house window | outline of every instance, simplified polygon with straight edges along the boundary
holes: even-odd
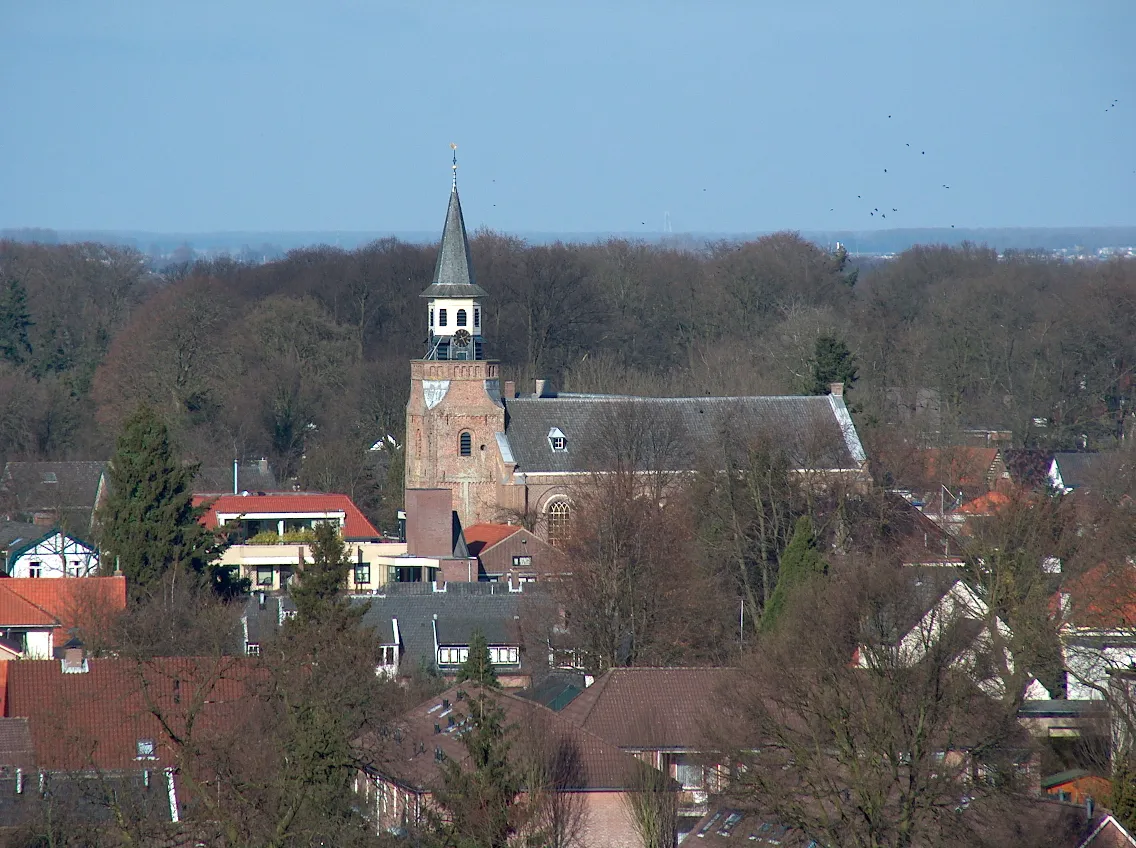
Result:
[[[429,324],[431,328],[434,326],[435,320],[434,310],[432,307],[429,311]]]
[[[461,433],[459,437],[459,452],[461,457],[469,457],[472,453],[472,445],[471,434],[467,431]]]
[[[702,789],[704,785],[704,778],[702,766],[695,764],[685,763],[680,760],[676,764],[675,778],[685,790]]]
[[[519,649],[512,647],[495,647],[490,649],[490,657],[491,661],[494,665],[517,664],[519,661]]]
[[[136,742],[136,759],[156,759],[156,747],[154,739],[139,738]]]
[[[397,646],[393,645],[387,645],[380,648],[380,662],[382,666],[391,667],[397,665]]]
[[[260,656],[261,651],[259,643],[249,643],[246,647],[246,652],[248,656]]]
[[[258,566],[256,570],[256,586],[269,587],[273,586],[274,570],[271,566]]]
[[[464,662],[468,656],[468,648],[447,647],[439,648],[439,665],[455,665]]]
[[[475,306],[474,311],[474,328],[480,328],[480,308]]]
[[[563,452],[567,450],[566,437],[564,433],[558,428],[555,427],[550,429],[548,436],[550,446],[554,452]]]
[[[34,578],[40,578],[42,575],[42,563],[38,561],[34,561],[29,564],[29,577]]]
[[[555,546],[563,546],[567,541],[570,529],[571,512],[568,501],[554,501],[547,509],[547,526],[549,543]]]
[[[447,317],[447,309],[439,309],[438,314],[438,327],[446,327],[448,322]]]
[[[456,314],[456,326],[461,327],[467,327],[467,312],[463,309],[459,309]]]
[[[354,581],[356,585],[370,585],[370,567],[369,563],[359,563],[354,566]]]
[[[512,561],[514,567],[531,567],[532,563],[532,557],[529,555],[516,555],[518,556],[513,556]]]

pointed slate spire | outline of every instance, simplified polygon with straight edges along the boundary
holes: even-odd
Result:
[[[432,284],[421,295],[428,298],[447,297],[472,298],[489,296],[487,292],[475,283],[467,235],[458,194],[455,176],[455,182],[452,189]]]

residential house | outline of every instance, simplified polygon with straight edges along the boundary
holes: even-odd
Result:
[[[1136,667],[1136,566],[1128,562],[1116,565],[1101,564],[1076,578],[1066,582],[1061,591],[1053,600],[1052,611],[1060,623],[1059,633],[1064,657],[1067,697],[1076,700],[1094,700],[1106,698],[1113,674]]]
[[[201,466],[193,479],[192,488],[194,494],[211,495],[251,493],[272,493],[280,491],[280,487],[267,459],[247,462],[234,462],[233,467],[217,466]]]
[[[722,790],[725,777],[721,764],[715,762],[705,730],[708,716],[718,714],[717,692],[734,672],[725,668],[618,668],[609,670],[559,711],[561,717],[675,779],[682,789],[679,798],[680,834],[687,833],[705,812],[711,793]]]
[[[33,578],[13,578],[0,580],[0,659],[18,658],[44,659],[50,657],[76,633],[101,624],[126,608],[126,582],[123,576],[111,577],[91,577],[78,580],[45,580]]]
[[[206,507],[202,520],[206,527],[227,533],[233,542],[222,555],[219,563],[237,570],[240,576],[251,581],[253,589],[272,592],[283,589],[305,560],[310,560],[311,533],[316,523],[331,522],[338,527],[354,563],[349,579],[349,591],[373,592],[392,578],[391,561],[405,551],[405,546],[384,541],[380,533],[346,495],[291,491],[285,494],[250,494],[194,497],[194,504]]]
[[[272,641],[286,620],[295,615],[297,607],[287,594],[271,595],[264,591],[254,591],[246,602],[241,621],[244,654],[251,656],[260,656],[263,647]]]
[[[997,670],[1004,667],[1013,674],[1014,661],[1009,649],[1012,633],[1004,621],[991,610],[963,577],[960,568],[948,566],[906,567],[903,573],[907,590],[896,604],[876,610],[866,624],[868,631],[874,634],[870,643],[861,644],[854,654],[854,664],[862,668],[870,668],[881,663],[911,666],[921,662],[935,647],[946,646],[951,652],[953,666],[965,672],[988,695],[998,699],[1004,694],[1006,682]],[[1027,698],[1049,698],[1049,693],[1036,681],[1031,681]]]
[[[24,546],[27,542],[40,538],[45,531],[45,527],[27,522],[13,521],[0,517],[0,562],[7,563],[11,551]]]
[[[1040,786],[1043,792],[1060,800],[1082,805],[1087,801],[1105,801],[1110,797],[1112,790],[1111,781],[1082,768],[1076,768],[1060,772],[1041,779]]]
[[[554,786],[541,788],[559,804],[558,831],[551,838],[553,844],[593,846],[597,848],[632,848],[643,845],[635,826],[629,798],[635,787],[636,763],[615,746],[541,705],[506,692],[493,695],[504,713],[504,724],[512,728],[510,757],[547,763],[545,771],[556,776]],[[407,712],[385,748],[387,753],[380,764],[359,774],[355,784],[365,812],[380,833],[408,834],[427,821],[427,812],[441,783],[441,764],[448,762],[466,763],[469,757],[461,739],[470,699],[477,689],[467,684],[452,687]],[[538,787],[524,786],[524,794],[531,798]]]
[[[1089,487],[1096,483],[1101,475],[1105,474],[1112,457],[1107,454],[1084,452],[1057,452],[1053,456],[1047,475],[1047,479],[1051,487],[1059,492],[1068,493],[1075,490]]]
[[[502,583],[448,583],[441,589],[435,584],[389,584],[385,592],[357,601],[370,605],[361,622],[365,628],[373,628],[383,653],[379,671],[390,676],[404,677],[420,672],[454,675],[466,658],[473,635],[478,631],[486,638],[499,679],[507,688],[524,688],[530,684],[533,662],[527,655],[521,615],[547,615],[548,599],[535,589],[515,590]]]
[[[8,554],[5,567],[8,576],[18,578],[42,578],[87,577],[97,575],[99,566],[99,552],[95,547],[57,528],[12,548]]]
[[[527,529],[515,525],[483,523],[471,526],[463,531],[470,556],[478,560],[480,579],[515,583],[531,581],[563,574],[567,568],[567,563],[562,553],[544,539]]]
[[[184,727],[190,710],[194,711],[194,744],[214,744],[240,710],[235,708],[247,694],[244,681],[249,669],[237,658],[158,657],[145,662],[118,658],[85,656],[81,643],[70,643],[62,658],[8,663],[6,717],[26,720],[34,749],[36,773],[25,776],[31,787],[65,785],[82,777],[98,778],[92,785],[131,789],[129,799],[113,792],[101,804],[108,813],[115,803],[131,803],[133,812],[177,823],[183,814],[187,800],[177,773],[178,754],[155,710],[173,727]]]
[[[42,527],[61,526],[71,533],[86,534],[92,530],[94,513],[107,495],[106,461],[42,462],[20,462],[12,461],[7,463],[0,477],[0,515],[10,520],[33,523]]]

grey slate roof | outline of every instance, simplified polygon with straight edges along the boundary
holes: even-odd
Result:
[[[1099,469],[1107,463],[1107,455],[1097,453],[1079,452],[1059,452],[1054,455],[1062,482],[1068,488],[1078,488],[1091,484],[1095,468]]]
[[[426,298],[447,297],[487,297],[488,293],[476,284],[471,261],[468,240],[457,189],[455,185],[451,193],[432,284],[424,290],[421,296]]]
[[[294,602],[286,596],[264,594],[264,607],[259,606],[261,593],[253,592],[246,603],[242,619],[244,627],[246,644],[264,644],[271,641],[279,631],[282,620],[282,611],[287,612],[296,610]]]
[[[27,542],[42,537],[47,528],[27,522],[0,520],[0,552],[16,547],[21,547]]]
[[[229,466],[210,467],[202,466],[192,482],[193,494],[233,494],[233,468]],[[273,492],[279,489],[277,479],[270,467],[262,469],[260,463],[255,461],[240,464],[238,471],[238,491],[262,492]]]
[[[41,462],[12,462],[7,463],[0,478],[0,498],[5,512],[17,514],[53,510],[90,513],[95,506],[100,481],[107,464],[101,461]]]
[[[361,626],[374,628],[378,640],[384,644],[394,644],[392,620],[397,618],[405,667],[420,663],[431,664],[434,659],[433,621],[436,614],[442,644],[466,645],[474,630],[480,629],[490,644],[519,645],[517,618],[521,613],[522,598],[534,591],[530,586],[524,593],[509,592],[507,584],[493,583],[465,584],[461,590],[451,583],[445,592],[434,592],[429,584],[397,584],[387,588],[387,594],[355,599],[357,603],[370,603],[370,608],[363,617]]]
[[[610,433],[626,426],[620,422],[631,418],[648,423],[663,436],[655,435],[654,442],[661,442],[653,467],[659,470],[683,471],[695,469],[701,451],[714,446],[723,433],[765,435],[789,451],[791,460],[797,468],[855,470],[864,459],[863,449],[842,400],[828,396],[663,398],[563,394],[553,397],[525,397],[507,401],[506,441],[520,472],[586,472],[603,457],[596,456],[610,440]],[[554,427],[566,436],[567,451],[553,451],[548,435]]]

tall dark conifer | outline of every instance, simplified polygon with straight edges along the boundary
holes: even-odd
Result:
[[[26,290],[19,280],[11,278],[0,293],[0,359],[20,366],[28,361],[32,353],[28,330],[33,325],[28,308]]]
[[[183,464],[176,456],[167,426],[148,407],[140,407],[125,424],[109,467],[109,497],[99,512],[99,538],[107,570],[120,566],[134,595],[144,592],[170,570],[176,568],[190,575],[211,580],[221,591],[231,587],[224,570],[210,568],[222,549],[213,534],[199,522],[203,507],[193,507],[191,483],[197,467]]]
[[[319,522],[314,529],[315,537],[310,545],[311,561],[302,564],[298,578],[290,587],[290,593],[297,607],[297,621],[305,623],[327,623],[356,619],[365,611],[364,607],[352,608],[344,593],[351,562],[350,557],[343,539],[335,525],[329,522]]]

